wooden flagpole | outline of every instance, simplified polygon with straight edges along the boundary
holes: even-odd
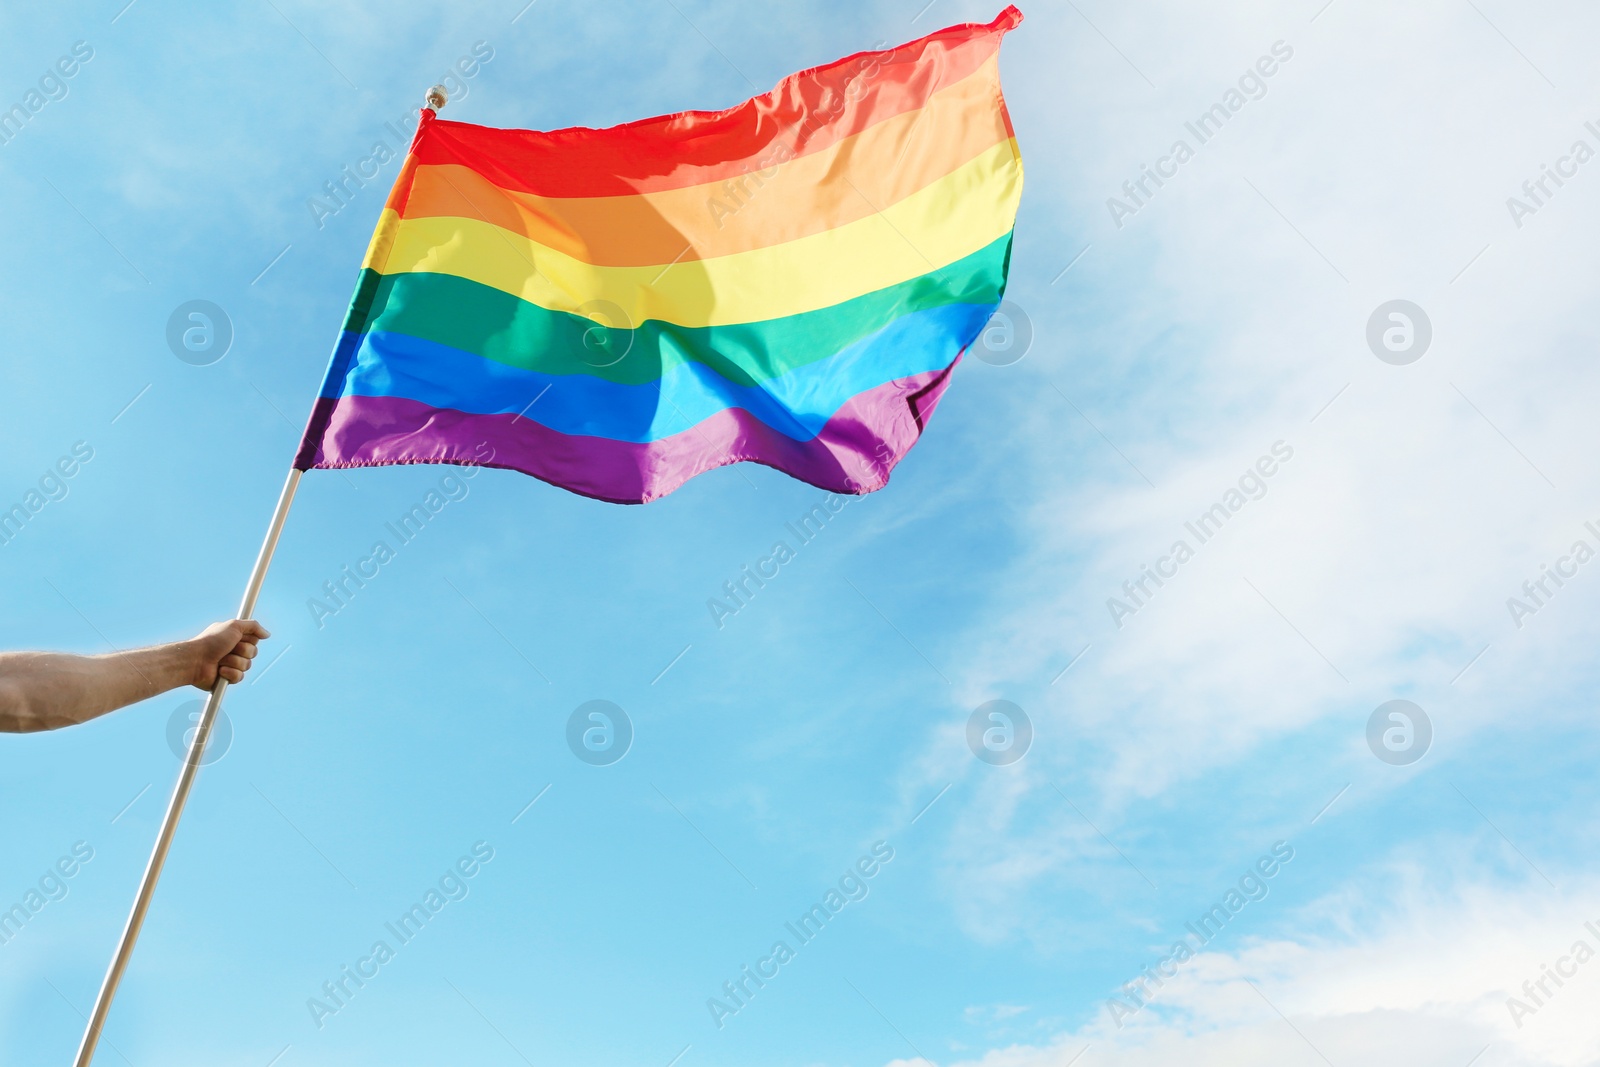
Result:
[[[112,1002],[131,955],[186,802],[201,763],[212,728],[229,684],[219,676],[210,692],[167,807],[159,833],[139,887],[138,893],[115,953],[103,981],[77,1053],[74,1067],[89,1067]],[[251,619],[266,574],[289,512],[302,472],[294,468],[289,473],[246,588],[237,617]]]
[[[135,945],[180,818],[202,760],[215,718],[219,712],[228,683],[219,676],[208,698],[173,791],[137,895],[114,956],[104,978],[75,1060],[75,1067],[89,1067],[112,1002]],[[303,471],[291,468],[250,578],[237,617],[248,620],[252,615]],[[426,105],[436,111],[445,107],[448,95],[442,84],[430,88],[425,97]]]

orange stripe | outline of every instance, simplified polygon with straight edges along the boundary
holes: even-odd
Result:
[[[551,198],[497,187],[472,168],[449,164],[416,166],[403,218],[458,217],[482,220],[595,266],[641,266],[713,258],[777,245],[859,221],[929,185],[1011,136],[999,90],[998,55],[967,77],[930,97],[924,108],[889,118],[825,150],[780,162],[731,181],[625,196],[586,198]]]

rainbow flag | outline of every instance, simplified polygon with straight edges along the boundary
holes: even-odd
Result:
[[[685,112],[604,129],[506,130],[442,120],[427,108],[372,238],[352,304],[294,465],[299,470],[413,463],[485,465],[514,469],[593,498],[622,503],[647,503],[711,468],[744,460],[764,464],[829,491],[865,494],[881,487],[924,429],[962,353],[978,336],[1004,292],[1023,167],[999,85],[998,46],[1023,17],[1011,6],[988,25],[957,25],[889,50],[867,52],[787,77],[771,92],[720,112]]]

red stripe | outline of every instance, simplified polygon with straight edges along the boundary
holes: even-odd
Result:
[[[931,94],[968,76],[996,51],[1004,34],[1022,22],[1021,12],[1010,6],[991,23],[955,25],[889,50],[866,52],[786,77],[773,91],[721,112],[688,112],[641,120],[602,130],[572,128],[553,132],[499,129],[437,119],[427,110],[412,149],[418,164],[463,164],[502,188],[551,197],[598,197],[650,192],[721,181],[797,156],[824,149],[885,119],[919,109]]]

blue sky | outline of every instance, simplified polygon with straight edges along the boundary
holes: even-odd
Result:
[[[200,778],[97,1061],[135,1064],[552,1063],[728,1065],[1373,1063],[1564,1065],[1600,1062],[1588,1016],[1600,970],[1589,963],[1520,1018],[1506,1004],[1599,923],[1593,692],[1599,564],[1582,565],[1519,629],[1506,602],[1600,523],[1600,473],[1592,454],[1600,163],[1560,163],[1600,116],[1589,48],[1600,25],[1573,6],[1319,0],[1129,11],[1107,2],[1034,5],[1003,51],[1006,90],[1029,171],[1008,294],[1033,343],[1013,365],[964,362],[929,431],[883,492],[851,502],[743,609],[718,629],[706,604],[823,495],[762,468],[722,469],[645,508],[599,505],[505,471],[483,471],[340,612],[318,625],[306,603],[452,471],[427,467],[307,475],[257,614],[275,632],[251,681],[228,696],[233,744]],[[0,151],[7,252],[0,273],[8,417],[0,422],[0,504],[10,507],[76,446],[93,456],[0,553],[0,647],[100,651],[189,635],[234,607],[314,393],[394,163],[321,226],[307,202],[409,118],[423,91],[480,41],[494,50],[445,114],[497,126],[598,126],[678,109],[726,107],[799,68],[996,11],[960,1],[751,6],[728,3],[317,5],[291,0],[195,7],[115,0],[0,15],[0,106],[10,107],[81,40],[93,53]],[[20,900],[80,841],[94,854],[0,951],[0,1061],[44,1064],[70,1057],[132,896],[177,767],[166,728],[192,694],[175,693],[83,727],[0,743],[0,906]],[[1109,1002],[1279,842],[1294,856],[1139,1012],[1118,1020]],[[894,857],[720,1029],[706,1006],[880,843]],[[1120,627],[1108,606],[1281,441],[1293,456]],[[594,767],[567,748],[568,716],[591,699],[625,708],[635,737],[621,761]],[[1024,708],[1035,736],[1021,761],[990,766],[967,748],[968,717],[995,698]],[[1381,762],[1365,739],[1374,708],[1401,697],[1426,710],[1434,739],[1413,765]],[[220,361],[196,367],[167,347],[168,317],[194,299],[224,308],[234,337]],[[1367,347],[1368,318],[1395,298],[1421,306],[1434,336],[1419,360],[1394,367]],[[493,854],[403,947],[385,930],[475,849]],[[1291,52],[1204,145],[1187,129],[1280,42]],[[384,939],[395,955],[319,1027],[306,1003]],[[1107,203],[1183,139],[1194,152],[1126,214]],[[1507,206],[1545,166],[1568,169],[1528,216]]]

